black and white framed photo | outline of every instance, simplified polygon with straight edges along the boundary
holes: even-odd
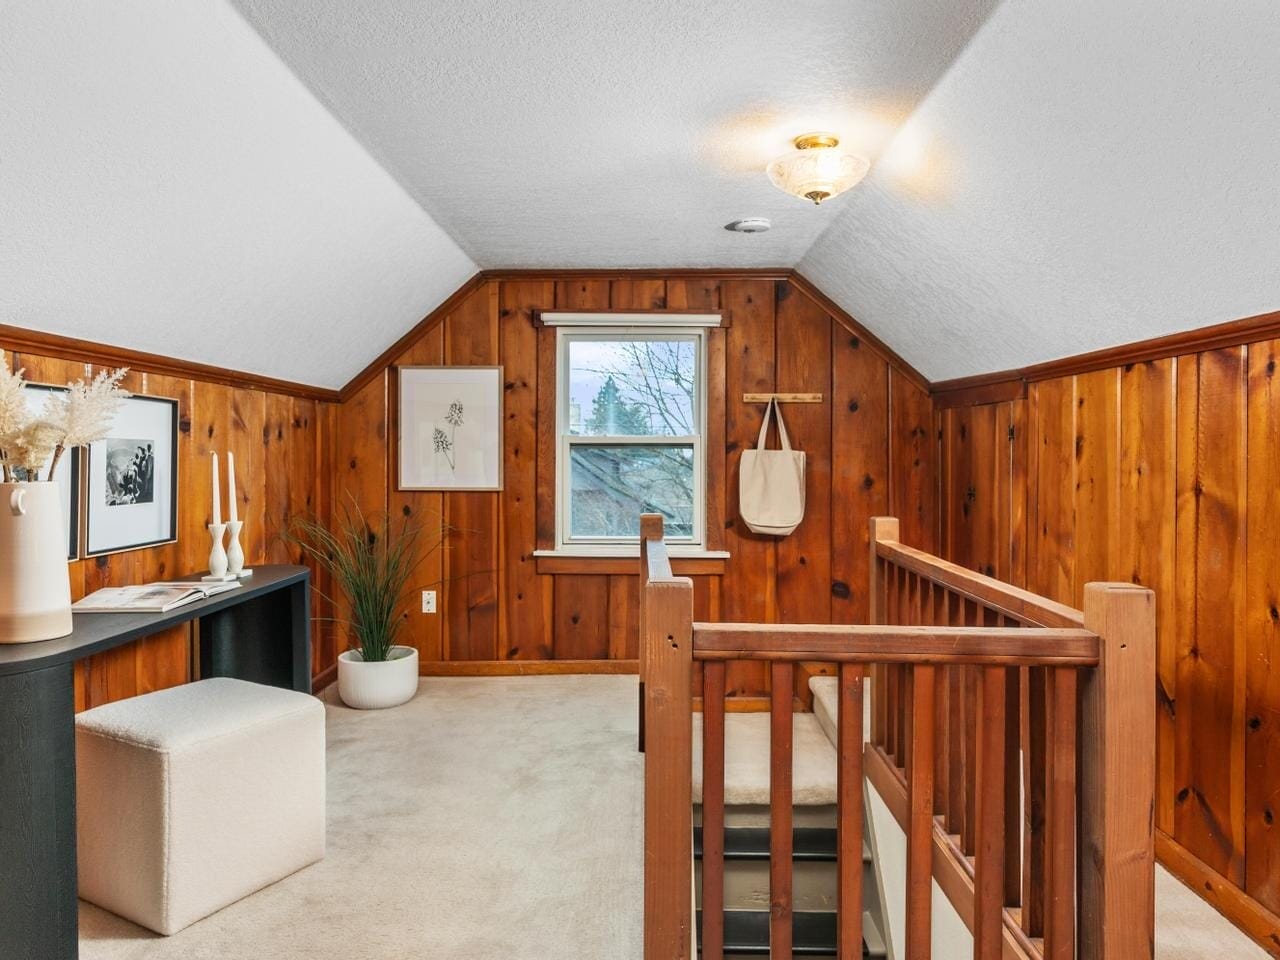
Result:
[[[398,490],[496,491],[502,489],[503,448],[503,383],[501,366],[406,366],[398,368]]]
[[[85,468],[84,525],[84,556],[91,557],[172,542],[176,539],[178,402],[174,399],[135,395],[123,401],[107,437],[88,446]]]
[[[40,477],[54,482],[58,487],[61,510],[67,541],[67,561],[76,560],[79,556],[81,452],[77,447],[64,452],[57,465],[52,476],[48,476],[48,464],[40,472]],[[25,402],[30,412],[37,413],[43,409],[52,394],[65,394],[68,390],[61,386],[27,383],[24,387]]]

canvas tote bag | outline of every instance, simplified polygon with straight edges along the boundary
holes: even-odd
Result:
[[[785,536],[793,532],[803,518],[805,506],[805,452],[792,450],[781,412],[775,401],[771,400],[766,410],[756,448],[743,451],[740,462],[739,503],[741,517],[752,531],[761,534]],[[781,450],[770,450],[765,447],[770,420],[776,411]]]

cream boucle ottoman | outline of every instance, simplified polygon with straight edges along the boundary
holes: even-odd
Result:
[[[323,705],[311,695],[219,677],[120,701],[84,712],[76,720],[79,893],[82,898],[166,936],[322,858],[325,851],[325,717]]]

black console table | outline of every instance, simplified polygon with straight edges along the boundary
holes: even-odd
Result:
[[[74,662],[186,622],[198,623],[200,677],[233,677],[310,693],[311,688],[310,581],[308,568],[297,566],[260,565],[240,588],[163,613],[75,613],[73,633],[61,639],[0,647],[0,957],[28,960],[74,960],[78,955],[78,918],[75,797]]]

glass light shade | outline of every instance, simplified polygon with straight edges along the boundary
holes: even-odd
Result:
[[[776,159],[768,165],[767,172],[773,184],[785,192],[818,204],[851,188],[863,179],[869,170],[870,162],[861,156],[842,152],[837,147],[812,146]]]

